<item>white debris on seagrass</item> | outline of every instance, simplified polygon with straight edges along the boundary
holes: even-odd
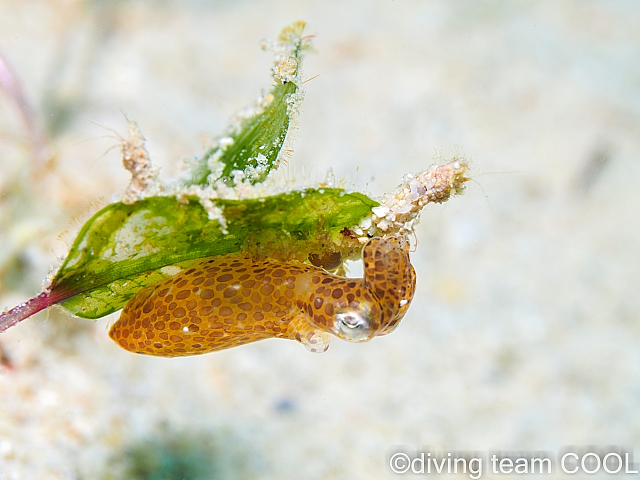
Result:
[[[207,213],[207,216],[210,221],[217,220],[220,226],[221,232],[226,235],[229,232],[226,230],[227,224],[225,216],[224,218],[224,213],[222,209],[213,203],[211,199],[201,198],[200,201],[201,204]]]
[[[244,176],[247,180],[251,180],[258,181],[265,173],[269,167],[268,158],[264,155],[260,153],[255,159],[256,165],[254,168],[251,164],[251,159],[249,159],[248,165],[245,167]]]
[[[289,122],[288,127],[277,157],[273,165],[273,169],[277,169],[281,165],[286,165],[293,151],[293,136],[298,126],[300,110],[304,99],[305,94],[301,84],[298,84],[297,91],[289,95],[286,100],[287,108],[287,115],[289,118]],[[274,139],[274,144],[281,139],[278,138]]]
[[[289,96],[286,101],[287,105],[287,114],[289,117],[290,122],[289,125],[289,132],[291,129],[291,125],[296,125],[298,116],[300,112],[300,107],[304,99],[304,90],[299,86],[297,91]]]
[[[292,25],[283,29],[277,41],[262,41],[262,48],[274,52],[275,56],[275,64],[273,68],[274,80],[282,84],[293,82],[297,87],[296,92],[289,95],[286,100],[289,123],[286,135],[282,142],[278,156],[274,164],[275,169],[282,163],[286,164],[287,157],[293,149],[293,143],[292,136],[297,127],[300,110],[304,99],[303,76],[299,61],[297,60],[296,53],[299,57],[302,51],[308,49],[310,45],[306,38],[301,36],[306,22],[298,21]],[[274,143],[279,140],[275,139]]]
[[[232,200],[257,199],[297,191],[302,192],[307,189],[340,188],[347,180],[337,180],[332,170],[329,170],[325,179],[310,183],[306,176],[293,176],[289,173],[284,172],[280,174],[274,172],[263,182],[252,184],[246,172],[236,170],[231,173],[234,186],[227,185],[223,180],[219,180],[210,185],[191,185],[187,187],[180,185],[167,185],[161,194],[165,196],[174,196],[181,202],[187,203],[189,198],[198,198],[199,202],[207,212],[208,219],[219,223],[223,233],[226,233],[226,221],[223,210],[214,201],[219,199]]]
[[[124,166],[131,174],[131,179],[129,184],[122,197],[122,202],[126,204],[131,204],[145,197],[157,195],[161,189],[157,179],[158,175],[158,170],[152,166],[148,152],[145,146],[145,139],[135,121],[127,121],[127,128],[129,136],[129,140],[121,139],[122,162]]]
[[[274,52],[275,56],[275,63],[273,69],[274,79],[280,83],[296,82],[299,87],[300,81],[298,65],[298,61],[296,55],[299,51],[310,47],[306,40],[301,36],[305,26],[305,22],[299,21],[283,29],[276,41],[266,40],[262,40],[262,49]]]
[[[382,235],[411,233],[418,221],[420,212],[427,203],[443,203],[455,194],[461,194],[464,189],[464,184],[469,178],[465,175],[469,165],[462,159],[456,158],[446,164],[431,166],[427,171],[417,174],[406,174],[401,184],[393,192],[382,197],[379,201],[380,205],[372,209],[372,215],[365,218],[358,225],[352,229],[359,237],[361,243],[368,241],[369,235],[378,236]]]
[[[274,79],[280,83],[284,84],[295,80],[298,67],[298,61],[295,57],[291,56],[289,58],[279,63],[275,66],[273,68]]]
[[[224,168],[224,164],[219,160],[225,150],[220,148],[215,151],[213,155],[208,159],[207,166],[210,172],[207,178],[208,183],[212,184],[223,174]]]
[[[232,137],[228,136],[224,136],[217,139],[217,147],[207,162],[207,167],[210,172],[209,177],[214,180],[218,178],[222,173],[224,166],[219,160],[223,154],[229,146],[233,145],[234,141]]]
[[[273,189],[268,182],[253,185],[245,173],[239,170],[235,170],[230,173],[233,179],[234,186],[226,185],[223,180],[219,180],[211,185],[193,185],[186,187],[176,185],[166,188],[162,195],[174,196],[181,202],[188,202],[189,198],[196,197],[207,213],[208,220],[219,222],[222,233],[227,234],[227,222],[222,208],[217,205],[214,201],[218,199],[230,199],[235,200],[260,198],[275,194]]]

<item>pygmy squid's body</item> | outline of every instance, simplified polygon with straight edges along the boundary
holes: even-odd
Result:
[[[268,338],[284,338],[297,340],[312,352],[325,352],[329,344],[329,333],[350,341],[360,342],[392,332],[406,312],[415,292],[415,272],[410,262],[407,241],[397,237],[373,238],[363,247],[364,279],[339,277],[313,265],[296,262],[282,262],[271,259],[254,260],[247,256],[221,256],[208,259],[154,286],[141,290],[125,306],[120,317],[111,328],[110,337],[124,349],[137,353],[169,357],[195,355],[224,349]]]

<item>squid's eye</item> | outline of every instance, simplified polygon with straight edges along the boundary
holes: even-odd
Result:
[[[351,341],[360,342],[365,341],[370,339],[372,335],[370,322],[367,312],[361,309],[344,309],[335,314],[334,321],[334,326],[341,338]]]

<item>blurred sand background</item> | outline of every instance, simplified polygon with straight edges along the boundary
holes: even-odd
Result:
[[[154,478],[295,479],[392,479],[386,460],[396,446],[453,450],[558,450],[566,445],[619,445],[640,450],[640,130],[640,5],[633,1],[292,1],[0,1],[0,50],[21,80],[55,155],[55,163],[39,164],[30,151],[18,109],[5,95],[0,96],[0,308],[10,307],[32,296],[85,219],[124,190],[129,176],[121,166],[116,138],[92,121],[126,134],[122,110],[140,125],[153,160],[166,177],[178,175],[181,160],[204,152],[204,142],[221,133],[230,116],[269,86],[272,56],[258,48],[262,38],[275,38],[282,27],[300,18],[307,22],[316,52],[305,57],[304,70],[310,81],[287,175],[316,181],[330,169],[361,190],[377,196],[394,189],[402,176],[460,152],[472,161],[475,180],[461,198],[427,208],[417,229],[419,245],[412,257],[418,276],[418,293],[398,331],[360,346],[334,339],[328,353],[313,356],[297,343],[272,340],[206,356],[167,360],[129,354],[108,340],[106,328],[115,316],[95,322],[68,317],[53,308],[0,335],[0,478],[14,480]],[[148,476],[163,455],[183,476]]]

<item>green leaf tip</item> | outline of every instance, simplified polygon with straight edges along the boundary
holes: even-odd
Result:
[[[287,135],[297,122],[297,116],[303,96],[300,66],[303,52],[309,48],[308,37],[302,36],[305,26],[304,22],[299,21],[283,29],[277,41],[263,41],[262,48],[275,53],[275,63],[272,72],[275,84],[270,93],[260,96],[255,104],[236,115],[227,133],[193,165],[191,177],[185,185],[216,185],[219,181],[228,186],[233,186],[239,181],[246,180],[252,184],[263,182],[271,170],[277,168],[288,151],[286,144]]]

